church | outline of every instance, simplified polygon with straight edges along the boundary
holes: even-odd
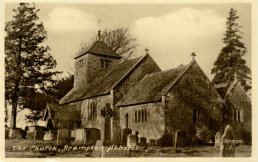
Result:
[[[144,137],[148,141],[152,139],[156,140],[160,139],[167,134],[174,136],[177,131],[182,130],[186,132],[186,139],[191,140],[196,134],[196,127],[200,127],[204,126],[216,133],[221,125],[225,115],[225,100],[211,83],[208,78],[198,64],[194,57],[194,53],[192,58],[187,65],[181,65],[175,68],[163,71],[160,68],[153,59],[150,54],[147,53],[137,58],[125,61],[118,54],[113,51],[101,40],[97,40],[85,52],[75,57],[75,71],[73,88],[59,101],[59,108],[63,106],[71,110],[65,115],[67,116],[66,123],[69,118],[69,114],[74,117],[68,123],[72,124],[60,124],[64,129],[66,125],[70,125],[69,129],[76,129],[81,128],[87,130],[93,134],[97,131],[99,135],[95,138],[118,144],[122,141],[121,133],[125,129],[130,129],[133,133],[137,133],[138,137]],[[46,114],[51,114],[52,108],[48,108],[48,112],[45,112],[44,121],[52,118]],[[55,105],[50,105],[47,107],[55,107]],[[76,115],[78,120],[74,121]]]

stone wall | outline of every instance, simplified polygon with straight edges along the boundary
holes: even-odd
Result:
[[[128,114],[128,127],[134,132],[138,131],[139,133],[138,137],[146,137],[147,139],[148,140],[153,139],[157,139],[161,138],[163,134],[164,135],[165,124],[164,117],[165,117],[164,110],[164,104],[161,102],[155,102],[153,103],[149,103],[138,105],[122,107],[120,109],[120,116],[121,116],[120,120],[120,124],[122,129],[126,127],[126,121],[125,115]],[[135,111],[137,110],[141,110],[146,108],[147,112],[147,121],[145,122],[135,122]]]
[[[113,108],[113,97],[112,93],[108,95],[106,95],[100,96],[88,99],[86,99],[72,103],[80,106],[81,116],[81,121],[82,119],[81,126],[83,128],[96,128],[100,130],[101,130],[101,136],[103,136],[104,126],[104,119],[101,115],[101,109],[106,106],[106,103],[110,103],[110,106],[112,110]],[[95,101],[97,105],[97,113],[96,118],[89,118],[89,115],[88,111],[89,103],[93,101]],[[112,128],[112,119],[111,121],[111,130]],[[112,137],[112,132],[111,135]]]
[[[189,134],[193,134],[195,133],[193,119],[193,110],[189,107],[180,102],[174,95],[173,93],[169,92],[166,96],[165,101],[166,105],[165,103],[165,132],[169,134],[174,135],[177,130],[186,130]]]
[[[241,109],[243,114],[241,121],[245,122],[248,126],[251,133],[251,102],[249,98],[244,90],[238,82],[237,85],[232,90],[229,95],[228,98],[233,105],[235,109]],[[231,117],[234,118],[234,116]]]
[[[135,69],[114,88],[114,105],[120,101],[127,93],[130,89],[137,85],[144,76],[148,74],[153,73],[160,71],[160,69],[159,67],[151,57],[150,55],[147,55],[137,67],[135,67]],[[114,126],[118,127],[121,125],[119,124],[120,118],[120,114],[117,107],[115,107],[115,110],[117,110],[117,114],[115,118],[114,116]]]
[[[80,86],[86,86],[89,80],[93,78],[94,78],[94,76],[102,70],[103,70],[101,66],[101,59],[108,60],[112,61],[112,63],[116,63],[120,60],[119,59],[110,57],[101,56],[99,55],[87,54],[75,59],[75,71],[74,84],[74,88],[76,88]],[[83,60],[83,65],[81,68],[80,61]]]
[[[226,108],[228,109],[230,117],[230,120],[228,120],[228,124],[231,124],[233,128],[236,140],[237,139],[242,139],[245,143],[250,144],[251,142],[252,129],[251,131],[252,123],[252,109],[251,102],[249,98],[244,90],[238,82],[237,84],[232,90],[226,99]],[[236,121],[234,120],[235,116],[234,111],[236,110],[240,110],[241,114],[240,121]]]
[[[214,132],[218,130],[223,118],[222,110],[223,106],[223,103],[221,98],[217,92],[213,87],[210,82],[206,76],[200,68],[197,63],[194,63],[177,82],[166,96],[165,101],[166,105],[165,112],[165,121],[166,125],[165,127],[165,131],[172,134],[179,129],[188,131],[189,138],[195,135],[195,126],[199,126],[203,124],[207,125]],[[194,111],[198,111],[198,118],[195,122],[193,119]]]
[[[147,55],[142,61],[129,75],[114,88],[114,104],[118,103],[127,93],[127,92],[137,84],[138,84],[141,79],[146,75],[152,73],[154,73],[160,71],[160,69],[153,59],[149,56],[151,55]]]
[[[75,60],[75,70],[74,79],[74,83],[73,87],[76,88],[83,84],[83,83],[86,84],[86,80],[87,72],[88,69],[87,68],[88,61],[85,60],[88,60],[88,56],[90,55],[87,54],[85,55],[84,55],[76,59]],[[84,60],[83,67],[80,67],[80,63],[79,62],[80,60]]]

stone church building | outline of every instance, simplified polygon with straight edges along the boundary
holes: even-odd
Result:
[[[204,124],[208,126],[212,129],[217,129],[214,123],[222,123],[223,107],[223,102],[220,96],[208,79],[195,60],[193,59],[188,65],[180,66],[176,68],[146,75],[138,84],[127,93],[117,105],[120,109],[120,115],[126,118],[120,118],[120,124],[122,128],[128,127],[135,131],[139,131],[139,136],[148,137],[152,139],[159,139],[165,134],[174,134],[178,130],[186,130],[190,138],[195,135],[195,126]]]
[[[238,139],[243,139],[246,143],[250,144],[251,143],[251,139],[252,115],[252,108],[251,101],[249,97],[241,85],[239,81],[235,79],[233,82],[225,83],[218,84],[214,86],[221,96],[225,104],[225,114],[227,114],[225,117],[224,121],[231,124],[234,130],[235,137]]]
[[[120,117],[116,105],[125,95],[133,87],[146,75],[160,71],[161,70],[149,54],[130,60],[123,62],[120,56],[114,52],[105,44],[101,41],[96,41],[90,49],[85,53],[79,56],[75,57],[75,69],[74,86],[72,90],[60,100],[59,104],[66,104],[75,105],[81,114],[81,128],[95,128],[100,129],[101,139],[111,140],[117,136],[115,135],[116,129],[120,127]]]
[[[224,111],[223,106],[225,102],[221,96],[211,83],[194,58],[189,64],[180,66],[163,72],[153,59],[148,53],[140,57],[125,61],[117,54],[113,51],[103,42],[98,40],[84,53],[75,57],[75,72],[73,88],[59,101],[59,105],[68,105],[72,106],[74,111],[78,112],[80,116],[78,120],[81,123],[73,128],[82,128],[90,130],[98,130],[100,135],[98,138],[115,143],[121,143],[121,130],[129,128],[134,132],[137,132],[139,137],[144,137],[148,140],[152,139],[156,140],[161,138],[166,134],[174,135],[178,130],[183,130],[187,132],[187,138],[191,138],[195,136],[195,126],[201,127],[204,125],[216,132],[224,117]]]

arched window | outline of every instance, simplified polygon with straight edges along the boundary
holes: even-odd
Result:
[[[88,106],[88,117],[89,119],[92,118],[91,113],[92,115],[91,103],[89,101]]]
[[[134,113],[134,121],[135,123],[140,122],[147,122],[147,109],[141,109],[139,110],[135,110]]]
[[[135,122],[137,122],[137,110],[135,110]]]
[[[128,118],[128,113],[126,113],[125,118],[125,125],[127,129],[128,127],[128,120],[129,116]]]
[[[147,109],[144,110],[145,122],[147,122]]]
[[[93,118],[97,118],[97,105],[96,101],[93,101],[92,103],[92,107],[93,111],[92,109],[93,114]]]
[[[94,101],[90,101],[88,104],[88,118],[91,119],[96,119],[97,117],[97,104],[96,100],[92,100]]]
[[[142,122],[145,122],[145,118],[144,113],[145,115],[143,108],[142,111]]]
[[[141,112],[142,111],[138,110],[138,122],[141,122]]]

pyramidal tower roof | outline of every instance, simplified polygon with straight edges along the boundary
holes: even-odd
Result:
[[[89,47],[86,51],[86,52],[83,53],[76,56],[75,59],[80,57],[89,53],[91,54],[98,55],[106,56],[110,57],[121,58],[121,56],[120,56],[116,53],[102,41],[98,40],[94,42],[93,45]]]

